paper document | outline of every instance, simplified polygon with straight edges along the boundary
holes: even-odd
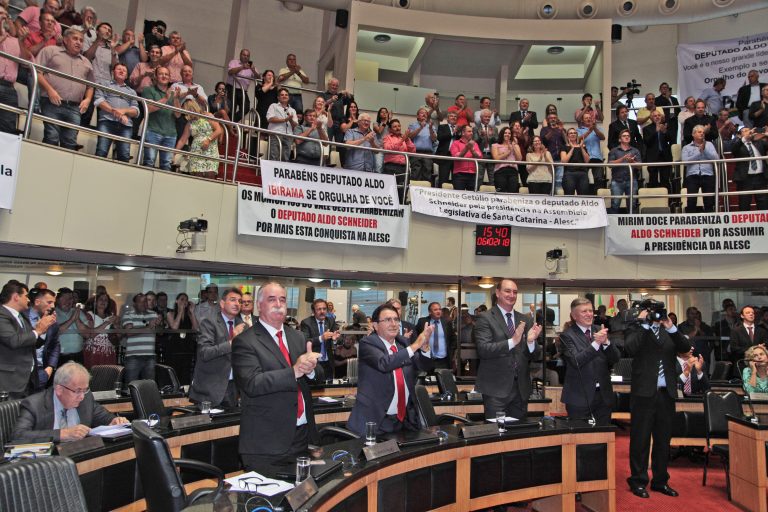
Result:
[[[88,435],[110,438],[120,437],[131,434],[131,423],[125,424],[99,426],[94,428],[89,431]]]
[[[623,377],[620,375],[612,375],[610,376],[611,382],[623,382]]]
[[[223,480],[231,486],[227,491],[234,492],[248,492],[255,493],[266,496],[272,496],[293,489],[294,485],[284,481],[267,478],[256,472],[251,471],[238,476]]]
[[[327,403],[338,403],[341,401],[340,400],[330,397],[326,396],[322,396],[318,398],[319,401]]]
[[[210,409],[209,414],[213,415],[218,414],[225,412],[225,410],[223,409],[213,408],[215,409]]]
[[[504,420],[505,420],[505,423],[513,422],[515,421],[519,421],[519,419],[517,418],[507,416]],[[487,421],[492,423],[496,423],[498,419],[494,418],[487,418]]]

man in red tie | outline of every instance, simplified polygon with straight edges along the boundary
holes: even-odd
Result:
[[[350,415],[347,425],[351,431],[364,435],[366,422],[376,422],[378,433],[397,432],[403,430],[419,430],[418,418],[412,401],[417,371],[431,371],[432,365],[429,341],[434,327],[429,323],[413,342],[399,335],[400,320],[398,312],[390,303],[377,307],[372,316],[374,332],[360,341],[358,352],[358,382],[357,399]]]
[[[280,283],[272,282],[261,287],[256,297],[260,320],[234,339],[232,345],[232,362],[235,380],[241,395],[241,418],[239,442],[239,451],[245,470],[271,474],[273,466],[294,462],[296,456],[305,454],[309,443],[318,442],[309,387],[310,380],[323,382],[322,369],[316,364],[320,354],[312,352],[311,342],[307,342],[299,331],[283,326],[287,313],[286,290]]]

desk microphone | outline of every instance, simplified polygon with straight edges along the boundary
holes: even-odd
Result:
[[[580,386],[588,408],[589,416],[587,419],[588,424],[593,427],[597,424],[592,410],[590,401],[588,398],[584,381],[578,360],[576,356],[576,351],[571,348],[571,350],[574,355],[573,359],[575,363],[577,372],[579,376]],[[561,341],[567,345],[569,344],[561,339]]]
[[[756,414],[751,397],[750,393],[743,387],[745,383],[742,383],[742,389],[744,389],[746,399],[748,406],[750,410],[751,417],[747,418],[753,423],[758,424],[759,420]],[[737,361],[737,367],[739,369],[740,363],[744,363],[748,364],[751,360],[749,359],[742,359]],[[743,370],[746,365],[742,365],[740,374],[744,375],[743,374]]]

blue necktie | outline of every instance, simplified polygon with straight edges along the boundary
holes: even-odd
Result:
[[[322,322],[318,321],[318,327],[320,335],[321,356],[321,360],[323,361],[327,360],[327,356],[325,344],[325,340],[323,340],[322,336],[324,332],[324,322]]]

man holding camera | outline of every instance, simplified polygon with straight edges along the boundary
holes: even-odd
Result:
[[[252,82],[261,77],[260,74],[254,66],[249,49],[242,49],[239,54],[239,58],[231,60],[228,64],[228,75],[226,87],[230,105],[230,109],[233,114],[232,119],[235,122],[239,122],[250,110],[250,99],[248,95],[248,90]]]
[[[676,357],[678,353],[687,353],[690,349],[690,344],[680,333],[668,317],[663,303],[647,300],[638,305],[639,311],[636,322],[628,326],[625,332],[625,351],[633,357],[631,385],[630,476],[627,480],[633,494],[642,498],[649,498],[647,473],[651,436],[653,437],[651,490],[673,497],[679,496],[677,492],[668,485],[669,476],[667,469],[669,455],[672,421],[674,416],[677,391]]]

